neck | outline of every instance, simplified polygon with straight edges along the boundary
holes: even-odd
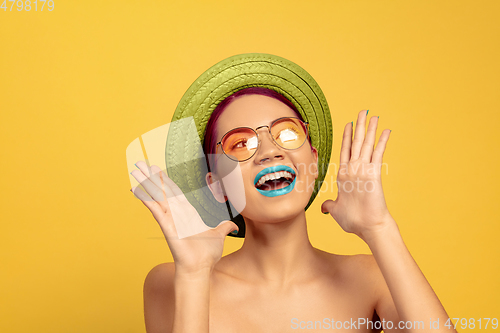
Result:
[[[245,279],[283,286],[291,282],[308,278],[307,273],[312,270],[306,269],[317,262],[318,251],[313,247],[308,238],[305,214],[304,211],[289,220],[274,223],[253,221],[245,219],[246,227],[246,231],[245,240],[240,250],[235,253],[234,262],[244,265]]]

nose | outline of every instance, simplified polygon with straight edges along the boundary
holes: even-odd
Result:
[[[281,149],[277,145],[274,141],[270,134],[267,126],[264,128],[260,128],[256,130],[260,131],[259,136],[259,146],[256,152],[255,158],[254,159],[255,163],[260,164],[270,161],[274,159],[283,159],[283,153]]]

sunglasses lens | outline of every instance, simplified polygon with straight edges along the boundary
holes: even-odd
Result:
[[[304,124],[297,119],[293,118],[285,118],[277,121],[272,125],[271,130],[272,135],[277,144],[286,149],[297,149],[303,145],[307,137],[307,132]]]
[[[254,153],[258,146],[258,139],[255,132],[249,128],[239,128],[233,130],[226,134],[222,140],[222,146],[225,153],[231,158],[236,160],[241,161],[245,160],[251,157]]]

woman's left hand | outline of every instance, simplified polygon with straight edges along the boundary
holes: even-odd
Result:
[[[337,178],[338,194],[336,201],[326,200],[322,205],[322,212],[329,212],[344,231],[355,234],[365,240],[371,233],[378,232],[395,223],[387,208],[381,182],[381,173],[382,159],[390,133],[388,129],[384,130],[380,136],[378,143],[374,150],[374,146],[378,121],[378,116],[371,117],[365,138],[365,126],[368,112],[364,110],[358,114],[354,139],[352,139],[353,127],[352,123],[348,123],[345,127],[340,155],[340,165]]]

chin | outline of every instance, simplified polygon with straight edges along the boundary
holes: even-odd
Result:
[[[304,212],[312,193],[302,193],[294,191],[282,196],[269,198],[257,193],[257,195],[247,196],[247,201],[245,209],[241,213],[242,216],[251,220],[256,221],[272,223],[276,223],[291,219]]]

